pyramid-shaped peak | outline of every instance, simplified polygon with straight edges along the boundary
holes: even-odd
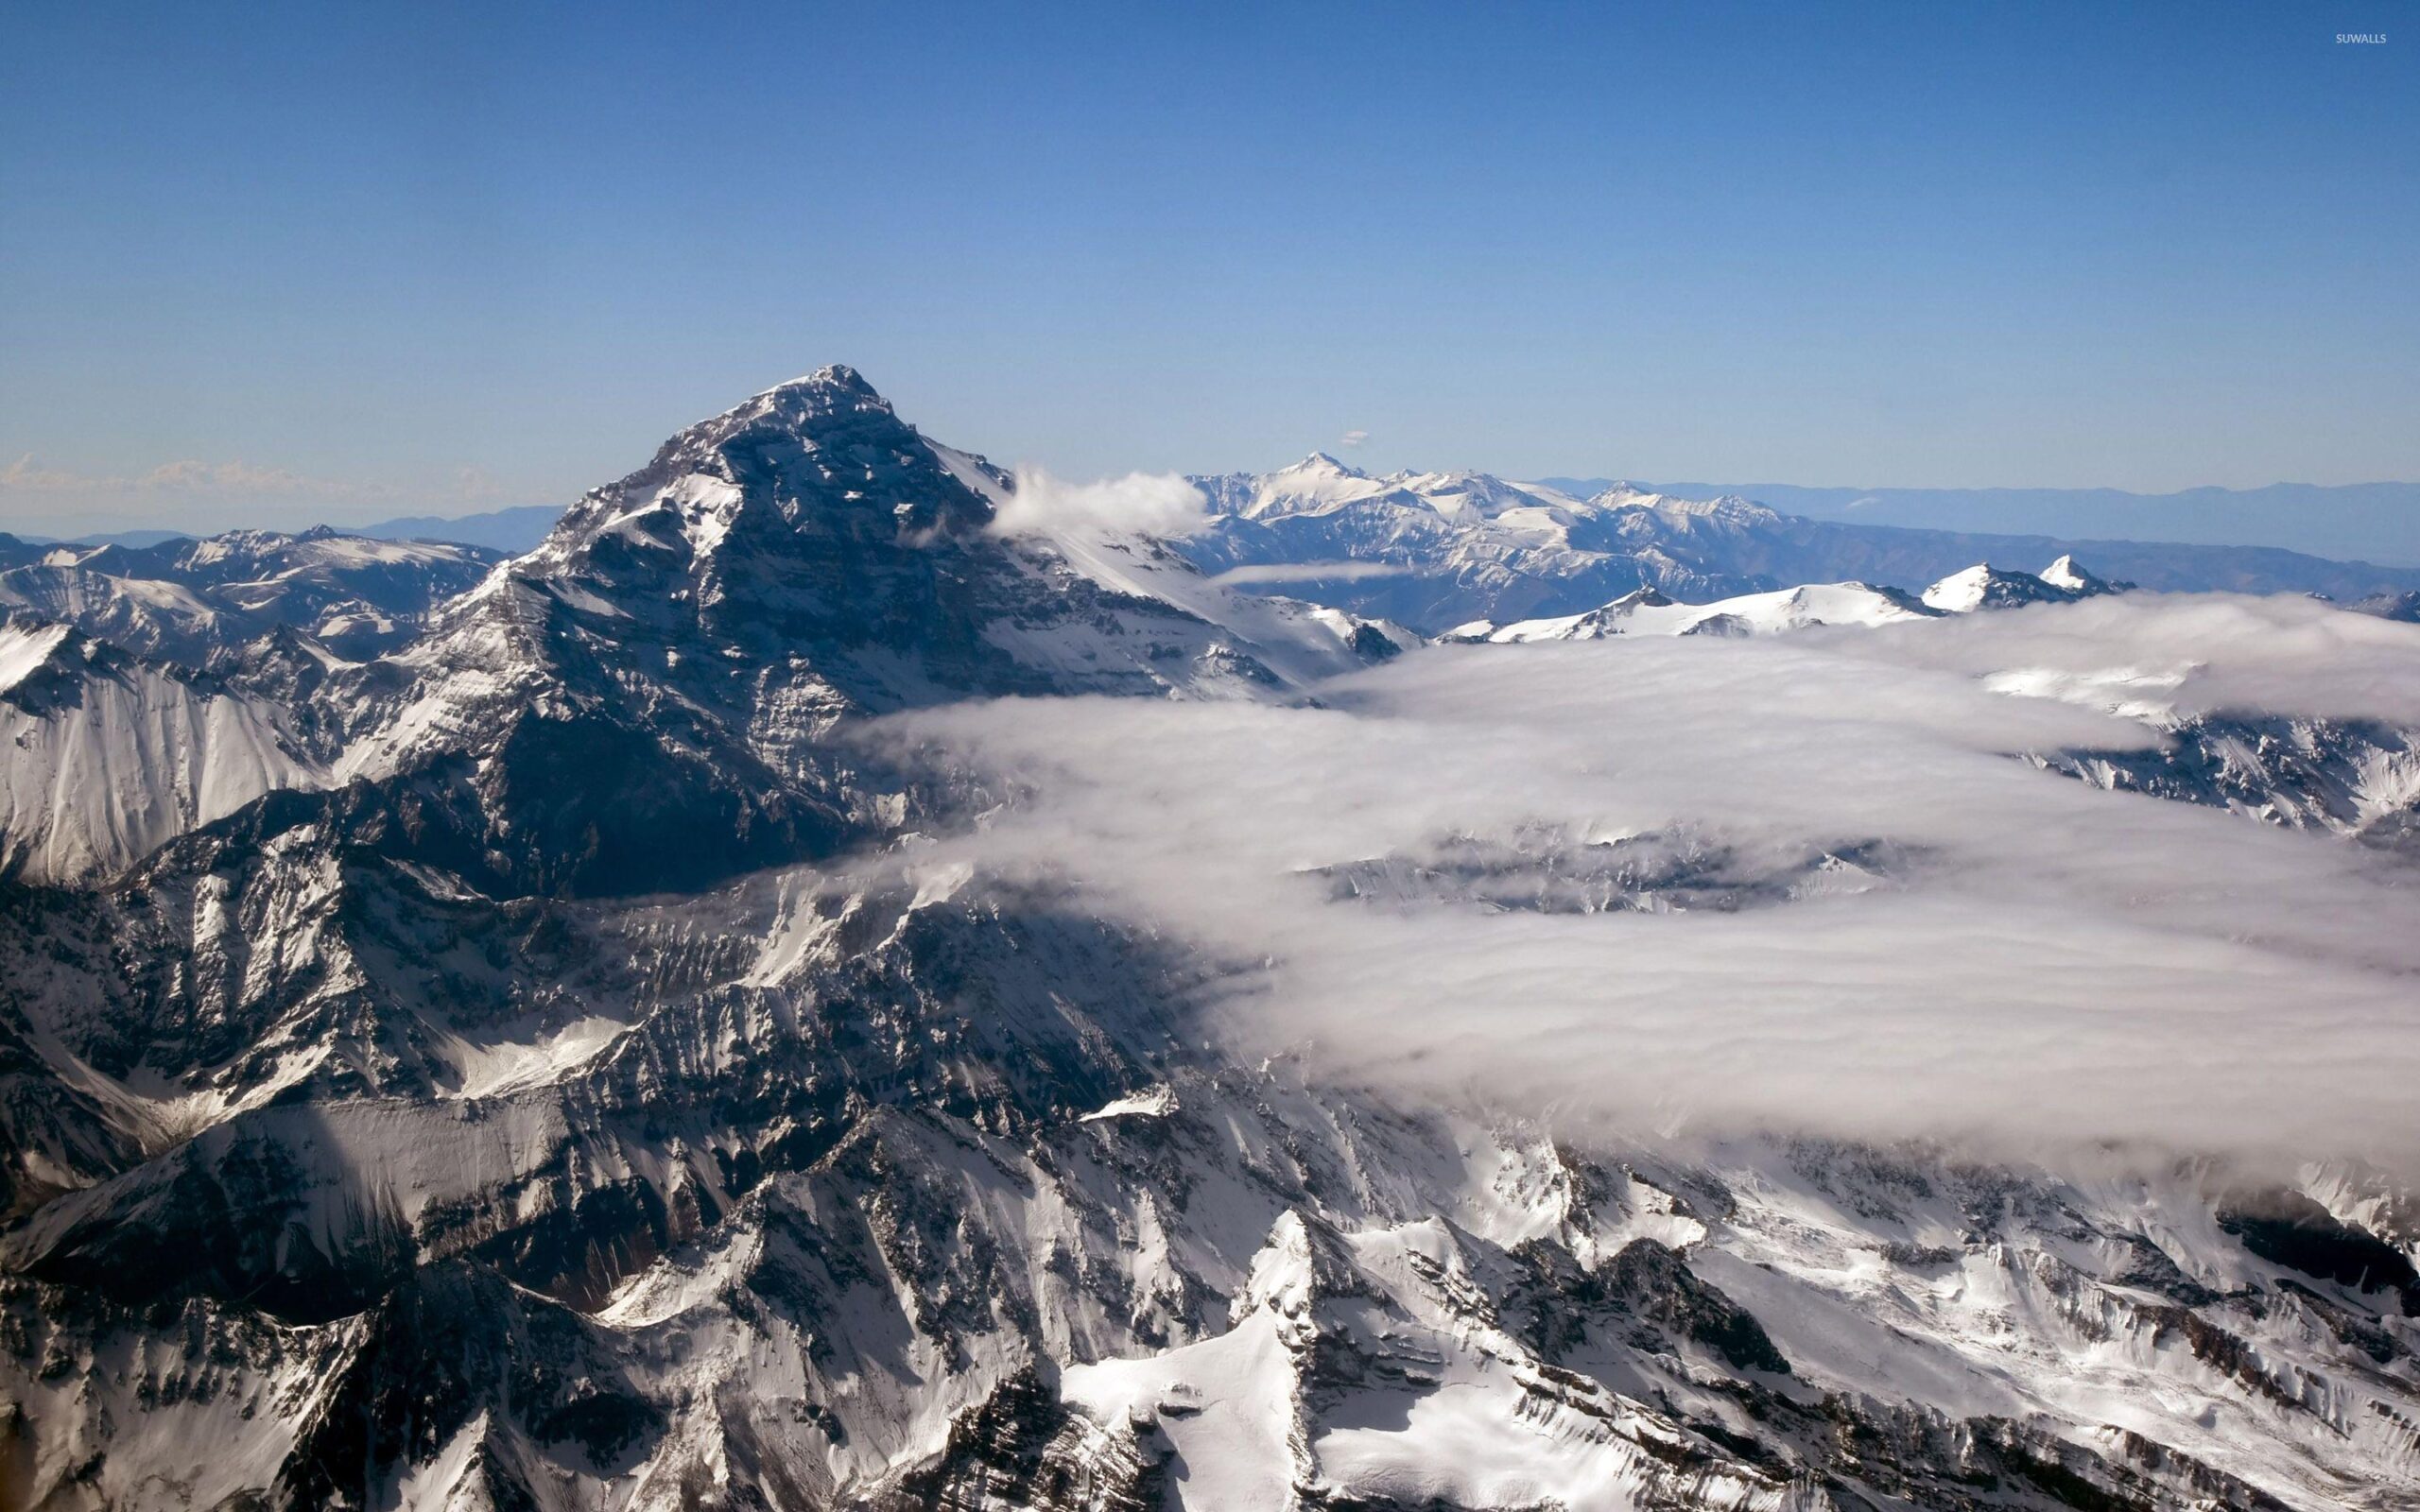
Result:
[[[2078,563],[2072,554],[2062,554],[2040,575],[2043,580],[2052,585],[2074,592],[2086,593],[2104,591],[2108,585],[2103,580]]]
[[[886,446],[913,446],[922,444],[913,428],[899,419],[890,403],[853,368],[836,363],[760,392],[732,408],[694,423],[671,437],[657,456],[658,471],[674,462],[692,463],[724,446],[749,438],[786,438],[812,445],[823,441],[879,442]]]
[[[644,468],[591,491],[563,516],[544,542],[516,560],[515,576],[528,578],[575,570],[597,542],[639,533],[660,545],[686,541],[679,559],[699,562],[769,550],[778,554],[806,547],[780,539],[804,531],[822,539],[843,534],[867,544],[936,530],[959,535],[981,530],[994,518],[987,490],[1007,481],[980,458],[932,445],[854,369],[834,364],[762,392],[671,435]]]
[[[732,408],[700,421],[673,438],[676,443],[686,438],[710,437],[719,439],[743,431],[771,428],[807,436],[838,417],[881,417],[886,422],[898,423],[892,405],[855,369],[836,363],[756,393]]]
[[[843,364],[830,364],[766,390],[755,397],[762,398],[801,390],[827,391],[878,400],[882,397],[856,369]]]
[[[1342,461],[1331,454],[1316,450],[1282,472],[1292,473],[1308,472],[1355,478],[1367,477],[1367,473]]]

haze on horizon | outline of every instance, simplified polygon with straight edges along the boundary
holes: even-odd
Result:
[[[43,532],[346,522],[562,502],[640,463],[654,438],[821,361],[854,363],[936,436],[1068,477],[1273,467],[1320,447],[1368,468],[1475,467],[1517,476],[1754,479],[1846,486],[2178,489],[2420,478],[2419,86],[2409,45],[2338,46],[2335,33],[2388,27],[2380,8],[1954,10],[1911,7],[1529,8],[1487,13],[1274,8],[1181,16],[1098,6],[977,12],[915,6],[685,18],[629,6],[556,11],[97,9],[37,3],[0,26],[0,528]]]

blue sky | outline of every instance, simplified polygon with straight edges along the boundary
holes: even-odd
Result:
[[[232,7],[15,4],[0,27],[0,525],[350,518],[560,501],[634,466],[674,427],[823,361],[856,364],[933,436],[1067,474],[1272,466],[1361,430],[1368,465],[1860,485],[2180,487],[2420,477],[2420,40],[2410,5],[1451,6]]]

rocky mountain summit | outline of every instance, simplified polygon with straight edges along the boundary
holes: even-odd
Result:
[[[1516,624],[1539,562],[1601,556],[1611,620],[1671,619],[1700,545],[1774,529],[1755,506],[1555,499],[1471,477],[1371,481],[1317,457],[1283,485],[1228,487],[1208,545],[1093,530],[1004,530],[1005,473],[918,434],[854,370],[828,368],[688,429],[384,648],[334,649],[324,615],[279,621],[240,665],[199,670],[67,623],[0,630],[9,857],[0,930],[0,1504],[51,1509],[1326,1508],[2394,1508],[2420,1497],[2420,1221],[2386,1174],[2339,1165],[2254,1176],[2203,1161],[2096,1177],[1775,1134],[1681,1146],[1564,1131],[1533,1110],[1410,1103],[1223,1045],[1202,989],[1254,968],[1098,912],[1045,874],[932,862],[932,835],[978,833],[1018,792],[869,722],[975,699],[1237,699],[1326,707],[1340,676],[1393,656],[1557,654],[1422,648],[1389,618],[1242,593],[1215,576],[1297,518],[1353,560],[1382,559],[1412,508],[1489,522],[1421,612],[1497,582],[1484,618]],[[1558,899],[1668,910],[1728,908],[1761,884],[1683,847],[1558,858]],[[1872,622],[1885,634],[1943,618],[1900,592],[1741,584],[1766,599],[1700,606],[1755,627]],[[1340,865],[1338,908],[1409,890],[1501,902],[1502,856],[1468,847],[1453,866]],[[1759,902],[1890,876],[1892,856],[1805,856]],[[2072,601],[2090,580],[2071,561],[2039,581]]]

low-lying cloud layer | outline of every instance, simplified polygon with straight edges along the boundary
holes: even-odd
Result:
[[[1234,979],[1218,1018],[1246,1049],[1304,1049],[1329,1071],[1423,1095],[1462,1096],[1633,1128],[1789,1129],[1881,1139],[1928,1137],[2030,1154],[2117,1142],[2283,1161],[2352,1154],[2420,1170],[2420,892],[2395,858],[2205,808],[2099,790],[2010,758],[2016,751],[2149,746],[2152,730],[2070,700],[1994,692],[2013,670],[2057,675],[2029,691],[2142,679],[2170,705],[2420,718],[2420,631],[2293,600],[2136,598],[1758,642],[1646,639],[1524,647],[1437,647],[1323,690],[1321,709],[1105,700],[1013,701],[929,712],[888,723],[888,737],[941,747],[1033,789],[943,852],[1004,875],[1074,880],[1097,907],[1178,932],[1232,959],[1269,963]],[[1718,850],[1735,877],[1773,857],[1776,885],[1737,908],[1586,913],[1503,906],[1506,886],[1340,892],[1340,867],[1425,865],[1543,835],[1564,850],[1682,835]],[[1799,886],[1824,855],[1863,859],[1854,887]]]

